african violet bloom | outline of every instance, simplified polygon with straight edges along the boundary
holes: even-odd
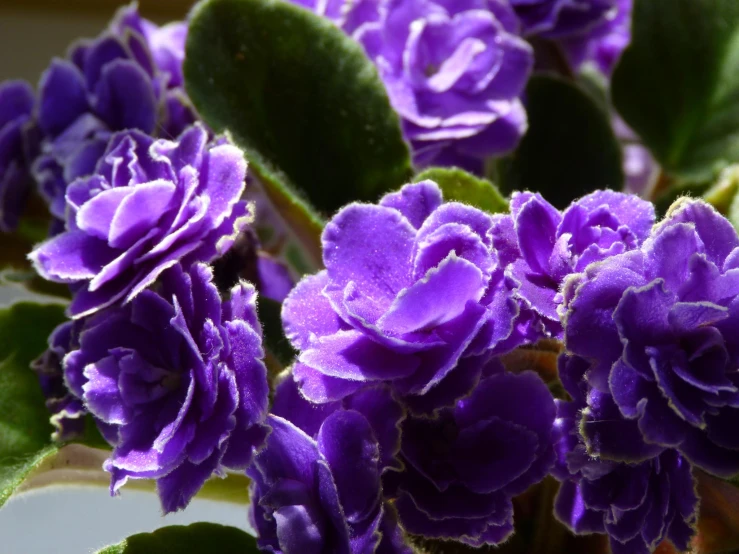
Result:
[[[587,265],[638,247],[648,234],[654,221],[654,208],[652,204],[631,195],[605,190],[592,193],[574,202],[562,213],[552,206],[537,193],[524,192],[512,194],[510,205],[511,215],[496,216],[492,233],[494,245],[501,259],[507,266],[507,274],[517,282],[516,294],[526,308],[536,313],[543,323],[547,334],[557,337],[563,332],[557,312],[560,285],[567,276],[584,270]]]
[[[79,41],[71,48],[68,59],[54,59],[39,82],[38,124],[44,136],[41,155],[34,161],[33,172],[41,193],[48,201],[52,214],[60,219],[64,218],[66,187],[76,178],[93,173],[113,132],[129,129],[137,129],[145,133],[169,138],[177,136],[188,125],[194,122],[194,113],[183,91],[181,62],[184,55],[185,26],[181,24],[159,28],[140,18],[134,4],[119,11],[107,30],[94,40]]]
[[[322,236],[326,271],[304,278],[286,298],[282,313],[285,332],[295,348],[301,351],[293,372],[303,394],[311,401],[323,403],[341,399],[369,384],[387,381],[400,396],[427,395],[431,390],[435,405],[449,404],[469,391],[474,383],[467,371],[455,371],[461,356],[491,350],[510,335],[517,308],[500,282],[502,278],[490,243],[491,216],[475,208],[454,202],[444,204],[437,184],[426,181],[403,187],[399,192],[386,195],[378,205],[352,204],[341,210],[327,225]]]
[[[30,123],[34,102],[34,94],[30,86],[22,81],[8,81],[0,85],[0,232],[10,232],[16,228],[28,196],[30,179],[28,163],[34,144],[34,135],[31,131]]]
[[[606,16],[596,25],[583,34],[579,34],[563,39],[561,43],[568,58],[573,67],[577,68],[587,63],[592,63],[603,75],[610,77],[622,53],[628,45],[631,39],[631,16],[633,5],[633,0],[616,0],[615,8],[607,12]]]
[[[380,3],[374,18],[370,9],[353,18],[364,22],[352,33],[378,68],[393,107],[401,117],[406,138],[412,143],[416,165],[456,165],[480,173],[484,157],[512,150],[527,128],[526,113],[519,98],[532,69],[533,57],[531,47],[518,36],[518,22],[507,2],[500,0],[392,0]],[[360,11],[361,3],[352,13]]]
[[[64,358],[65,379],[70,389],[96,418],[103,434],[115,448],[103,467],[111,473],[111,492],[115,493],[129,479],[155,479],[164,511],[169,512],[184,508],[211,474],[222,475],[225,469],[245,470],[252,460],[253,449],[261,445],[267,433],[264,423],[267,411],[269,390],[261,343],[261,330],[257,319],[254,287],[244,282],[232,288],[230,299],[222,301],[212,281],[212,272],[205,264],[196,264],[187,272],[178,264],[162,275],[160,291],[146,290],[127,305],[110,307],[85,320],[79,338],[79,347]]]
[[[276,553],[299,552],[309,554],[410,554],[397,523],[395,510],[382,499],[382,473],[389,468],[395,468],[400,433],[397,425],[404,412],[386,387],[368,388],[348,398],[343,402],[316,406],[301,398],[291,377],[287,377],[276,389],[274,414],[267,419],[272,428],[264,449],[259,452],[247,473],[252,480],[250,521],[257,531],[259,548]]]
[[[153,282],[162,271],[180,261],[210,261],[227,250],[237,234],[252,218],[248,204],[239,200],[245,186],[246,163],[240,150],[228,144],[209,145],[207,133],[200,125],[188,128],[176,141],[152,138],[138,131],[121,132],[113,137],[94,175],[76,180],[67,190],[67,230],[36,248],[30,256],[39,274],[49,280],[74,284],[75,295],[69,309],[71,317],[82,317],[120,300],[129,301]]]
[[[555,460],[551,434],[555,415],[555,409],[551,393],[538,375],[529,371],[517,375],[505,372],[499,362],[493,360],[484,370],[485,375],[469,396],[457,402],[456,406],[441,410],[435,418],[409,417],[402,424],[401,460],[406,468],[400,473],[388,473],[388,482],[393,484],[400,521],[407,532],[426,537],[460,541],[475,547],[503,542],[513,531],[513,507],[510,498],[523,492],[546,476]]]
[[[521,22],[523,35],[536,35],[548,38],[559,38],[585,32],[612,16],[615,11],[619,0],[509,0]]]
[[[557,400],[557,418],[555,422],[557,461],[553,474],[563,482],[555,500],[555,516],[577,534],[608,533],[612,554],[648,554],[667,538],[681,551],[687,551],[696,524],[698,503],[689,462],[674,449],[667,449],[644,461],[631,463],[599,459],[589,455],[579,431],[582,410],[587,410],[586,401],[587,388],[583,379],[589,364],[581,358],[561,356],[559,361],[563,384],[573,400],[569,402]],[[632,444],[642,444],[635,422],[623,419],[612,403],[604,402],[610,406],[603,415],[612,435]]]
[[[52,332],[48,340],[49,348],[38,358],[32,364],[32,369],[37,373],[42,391],[46,399],[46,407],[51,414],[50,421],[55,429],[51,436],[54,441],[65,442],[79,436],[84,432],[85,424],[83,417],[87,412],[81,400],[70,391],[64,381],[63,367],[62,363],[63,359],[70,351],[79,348],[79,333],[81,326],[80,321],[62,323]]]
[[[739,472],[739,339],[739,237],[730,223],[703,201],[681,199],[672,206],[664,221],[654,227],[648,240],[638,249],[587,267],[584,273],[573,276],[564,284],[562,310],[567,351],[587,360],[588,408],[582,425],[591,450],[604,458],[639,461],[653,456],[663,448],[673,448],[694,465],[719,476],[731,476]],[[634,453],[633,442],[628,444],[604,422],[603,412],[611,403],[625,419],[634,423],[649,448]]]

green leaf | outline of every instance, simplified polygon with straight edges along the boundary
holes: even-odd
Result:
[[[699,182],[711,180],[715,173],[730,163],[739,161],[739,3],[735,0],[636,0],[633,17],[632,45],[625,52],[613,76],[612,89],[613,101],[620,114],[639,135],[666,171],[684,180]]]
[[[377,71],[359,45],[328,21],[302,8],[281,0],[205,0],[195,7],[190,21],[184,70],[187,91],[204,120],[216,131],[228,130],[236,142],[246,150],[247,157],[263,182],[268,196],[289,223],[296,213],[305,212],[302,217],[307,221],[311,219],[306,204],[292,192],[292,187],[299,189],[324,213],[330,214],[346,203],[354,200],[375,201],[382,194],[407,182],[413,174],[408,149],[403,139],[398,117],[392,109]]]
[[[499,182],[505,191],[529,189],[540,192],[546,199],[559,208],[564,208],[573,200],[597,189],[607,188],[620,189],[623,181],[621,150],[606,114],[590,96],[575,86],[561,79],[549,76],[536,76],[530,80],[526,93],[529,128],[517,150],[498,164]]]
[[[455,168],[430,168],[416,175],[414,180],[417,182],[428,179],[435,181],[442,190],[445,201],[456,201],[471,205],[490,213],[508,212],[508,203],[492,182],[477,177],[461,169]]]
[[[29,367],[32,360],[42,353],[47,347],[47,338],[53,329],[65,319],[63,306],[51,304],[44,305],[27,302],[22,302],[0,310],[0,505],[1,507],[28,474],[56,452],[57,448],[50,443],[53,430],[37,376]]]
[[[223,554],[259,554],[255,539],[242,530],[232,527],[212,523],[200,522],[185,526],[170,526],[159,529],[151,533],[142,533],[130,536],[122,542],[99,550],[96,554],[210,554],[214,553]]]

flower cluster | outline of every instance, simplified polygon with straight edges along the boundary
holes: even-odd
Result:
[[[79,332],[79,345],[64,357],[64,378],[72,394],[82,401],[98,422],[103,435],[115,447],[104,468],[112,474],[111,492],[115,492],[129,479],[155,479],[164,511],[183,509],[212,473],[222,474],[225,469],[245,470],[253,457],[253,449],[261,444],[267,433],[265,425],[268,390],[266,369],[262,361],[261,330],[256,316],[255,289],[245,282],[234,287],[228,300],[222,301],[212,281],[212,273],[206,265],[196,264],[187,272],[179,264],[167,270],[160,280],[159,290],[144,290],[128,304],[112,306],[86,318]]]
[[[381,497],[383,473],[396,469],[400,432],[398,425],[405,413],[386,386],[375,386],[356,393],[339,402],[317,407],[300,397],[293,380],[288,376],[276,388],[273,410],[269,420],[272,430],[265,447],[257,456],[248,474],[252,478],[250,519],[258,534],[260,547],[276,553],[299,552],[342,552],[359,554],[367,552],[409,554],[393,506]]]
[[[518,23],[510,7],[498,0],[448,2],[420,0],[399,0],[382,7],[378,20],[362,24],[353,34],[376,65],[394,108],[402,118],[404,131],[414,150],[414,160],[419,165],[455,165],[481,172],[484,157],[512,150],[527,128],[525,111],[519,98],[529,77],[533,62],[532,48],[518,35]]]
[[[601,432],[599,409],[606,403],[590,406],[584,417],[585,435],[594,451],[628,460],[641,458],[636,449],[651,453],[673,448],[693,464],[713,474],[729,476],[739,472],[739,441],[734,430],[739,418],[739,352],[734,325],[738,322],[739,268],[739,238],[730,223],[701,201],[682,200],[673,205],[665,220],[655,227],[640,249],[610,258],[569,279],[564,288],[564,302],[561,309],[565,322],[565,344],[570,353],[588,360],[590,364],[586,377],[589,388],[613,402],[624,419],[637,425],[642,441],[636,441],[626,450],[610,441],[615,434]]]
[[[269,388],[254,286],[241,279],[246,274],[268,297],[281,301],[294,281],[282,265],[260,253],[252,229],[253,205],[243,199],[247,165],[243,153],[224,138],[214,139],[202,123],[197,122],[182,91],[185,24],[177,23],[160,28],[138,16],[135,5],[122,9],[101,37],[73,45],[68,60],[55,59],[42,78],[36,108],[31,90],[16,82],[3,87],[0,99],[3,117],[1,153],[2,184],[4,221],[14,223],[27,188],[18,188],[32,159],[32,173],[56,220],[50,238],[28,255],[40,275],[48,280],[68,284],[73,297],[67,312],[74,320],[58,327],[49,339],[49,350],[34,363],[59,443],[80,437],[90,413],[105,439],[115,448],[103,466],[111,475],[111,492],[115,494],[128,479],[155,479],[164,512],[182,510],[210,476],[245,470],[266,438]],[[231,267],[248,257],[255,260],[252,268]],[[202,263],[218,261],[213,269]],[[233,244],[237,249],[224,258]]]
[[[194,112],[183,90],[182,64],[186,31],[185,23],[176,23],[160,28],[139,16],[135,4],[120,10],[106,31],[95,39],[78,41],[70,50],[67,59],[54,59],[43,75],[39,84],[37,112],[37,124],[42,136],[41,151],[33,163],[33,175],[53,215],[64,220],[66,188],[77,178],[93,174],[113,132],[135,128],[149,135],[173,139],[195,120]]]
[[[637,197],[611,191],[597,191],[573,202],[562,214],[538,194],[527,192],[512,194],[509,215],[497,216],[492,231],[493,242],[501,260],[506,264],[506,275],[516,282],[515,294],[527,311],[535,313],[544,334],[557,338],[561,338],[562,328],[556,308],[561,303],[560,286],[568,275],[581,272],[590,264],[638,247],[648,234],[655,218],[653,205]]]
[[[553,474],[563,482],[555,501],[555,515],[576,533],[609,533],[611,550],[615,554],[646,554],[654,550],[662,540],[668,539],[682,551],[687,550],[696,521],[698,500],[694,488],[690,464],[675,450],[667,450],[654,456],[632,462],[602,459],[590,455],[579,433],[580,417],[587,409],[588,402],[599,405],[601,414],[612,427],[610,433],[624,444],[641,443],[636,426],[622,419],[615,405],[606,398],[587,391],[584,379],[589,366],[585,360],[579,357],[563,356],[559,359],[562,382],[573,401],[568,402],[557,400],[557,418],[555,426],[557,461]]]
[[[501,545],[513,534],[515,499],[552,474],[560,483],[553,514],[576,534],[606,534],[613,554],[650,554],[666,540],[682,551],[690,547],[698,521],[697,469],[726,479],[739,475],[739,238],[730,222],[702,200],[679,199],[657,224],[654,205],[634,195],[608,190],[593,191],[560,211],[536,192],[512,192],[506,213],[489,213],[473,205],[445,199],[440,185],[430,179],[411,183],[371,204],[349,203],[326,223],[321,238],[324,268],[296,282],[286,265],[260,251],[254,204],[245,197],[247,165],[242,151],[198,122],[182,91],[185,23],[159,27],[141,18],[133,5],[120,11],[102,36],[75,44],[66,60],[56,59],[43,76],[37,96],[19,81],[0,86],[0,230],[14,229],[33,178],[56,219],[50,236],[28,255],[40,277],[70,286],[69,321],[53,330],[47,351],[33,362],[59,444],[78,439],[92,420],[112,449],[104,465],[114,495],[131,479],[154,479],[165,514],[185,508],[209,478],[237,471],[250,477],[248,517],[260,549],[278,554],[413,554],[412,543],[443,551]],[[576,66],[594,61],[607,76],[628,39],[631,0],[292,0],[332,21],[361,44],[378,69],[418,164],[458,165],[480,172],[487,157],[513,149],[527,126],[522,94],[533,65],[533,44],[556,40]],[[285,215],[256,189],[264,226]],[[294,349],[294,357],[268,350],[264,344]],[[278,244],[291,229],[271,229]]]
[[[400,192],[387,195],[377,205],[353,204],[341,210],[326,226],[323,236],[325,270],[300,282],[286,299],[282,312],[286,334],[300,354],[293,371],[305,397],[317,403],[339,400],[370,383],[387,382],[400,396],[449,395],[434,401],[449,404],[470,387],[468,372],[454,371],[463,356],[492,350],[511,335],[517,306],[508,296],[490,240],[491,215],[461,203],[444,203],[437,184],[426,181],[404,187]],[[365,239],[368,234],[376,238],[370,242]]]
[[[236,235],[252,218],[248,204],[240,199],[245,186],[246,163],[241,151],[229,144],[209,145],[207,133],[200,125],[187,128],[177,141],[157,139],[138,131],[121,132],[112,138],[94,174],[74,181],[66,192],[66,230],[36,248],[31,255],[37,270],[46,279],[74,285],[74,299],[68,310],[73,317],[81,317],[122,299],[128,301],[156,280],[163,270],[183,260],[210,261],[230,247]]]
[[[287,336],[300,352],[292,371],[295,386],[316,407],[292,421],[314,433],[319,419],[373,390],[389,390],[409,414],[400,425],[400,446],[395,467],[390,467],[382,485],[381,495],[396,506],[400,523],[411,534],[461,541],[474,546],[502,543],[513,530],[511,498],[545,477],[554,461],[551,435],[555,410],[551,395],[537,374],[508,374],[495,356],[526,342],[528,334],[515,325],[520,310],[492,243],[493,217],[473,207],[453,202],[444,203],[439,187],[430,180],[406,186],[380,200],[379,205],[354,204],[342,209],[326,227],[323,237],[325,271],[303,279],[284,300],[283,321]],[[289,413],[286,400],[275,397],[275,413]],[[525,409],[524,400],[537,406],[534,410]],[[364,238],[368,233],[377,238],[369,244]],[[264,456],[273,448],[269,440]]]
[[[390,0],[326,1],[291,0],[296,3],[330,20],[359,42],[376,66],[392,105],[401,118],[404,132],[413,150],[414,163],[420,167],[432,165],[457,166],[482,175],[486,158],[503,154],[514,149],[528,128],[526,112],[522,99],[525,87],[534,65],[534,51],[525,38],[535,36],[557,40],[574,68],[592,61],[608,76],[630,38],[631,0]]]

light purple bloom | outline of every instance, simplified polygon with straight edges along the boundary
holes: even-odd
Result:
[[[586,440],[592,450],[603,458],[638,461],[652,457],[663,448],[674,448],[692,464],[718,476],[728,477],[739,473],[739,361],[739,239],[731,224],[703,201],[681,199],[672,206],[664,221],[654,227],[649,238],[640,248],[588,266],[583,273],[571,277],[564,283],[561,312],[566,321],[564,337],[567,351],[587,360],[590,365],[586,373],[588,410],[583,425]],[[648,448],[635,448],[639,441],[626,441],[606,423],[602,413],[610,404],[639,431]]]
[[[532,312],[542,321],[544,334],[559,338],[562,329],[556,307],[562,301],[559,295],[560,285],[568,275],[583,271],[587,265],[638,247],[648,234],[654,221],[654,208],[652,204],[631,195],[605,190],[592,193],[574,202],[562,213],[557,210],[537,193],[513,193],[510,204],[511,215],[496,215],[492,234],[494,245],[501,260],[507,264],[506,274],[516,282],[516,295],[523,305],[522,313]]]
[[[477,547],[487,544],[500,544],[513,533],[513,509],[511,498],[522,493],[549,473],[555,459],[551,434],[555,415],[555,406],[549,389],[534,372],[525,372],[516,375],[508,373],[494,360],[485,367],[483,378],[468,397],[458,401],[455,407],[441,410],[435,418],[410,417],[402,423],[401,460],[404,466],[402,473],[388,473],[389,494],[395,496],[401,524],[409,533],[426,537],[458,541]]]
[[[577,534],[608,533],[613,554],[650,554],[662,540],[668,539],[681,551],[688,551],[698,517],[698,501],[689,462],[674,449],[665,449],[644,461],[630,463],[598,459],[589,453],[579,431],[583,410],[588,411],[586,396],[588,391],[583,378],[589,364],[583,358],[560,356],[560,368],[563,384],[573,400],[569,402],[557,400],[557,417],[555,424],[557,463],[553,474],[563,482],[555,500],[555,516]],[[609,426],[611,438],[645,448],[634,421],[624,420],[615,405],[597,391],[591,391],[590,404],[597,407],[604,426]],[[586,416],[584,424],[586,431],[590,421]]]
[[[238,233],[252,218],[249,205],[240,200],[245,184],[246,162],[241,151],[228,144],[208,145],[208,133],[198,124],[186,130],[176,141],[156,140],[138,131],[122,132],[114,136],[93,175],[74,181],[66,192],[67,230],[37,247],[30,256],[39,274],[49,280],[73,284],[75,294],[68,311],[72,317],[81,317],[118,301],[128,302],[153,282],[163,270],[181,261],[209,261],[228,250]]]
[[[64,380],[62,360],[71,351],[79,348],[79,333],[82,321],[62,323],[52,332],[48,340],[49,348],[38,358],[33,362],[31,366],[38,376],[42,391],[46,399],[46,406],[51,415],[50,421],[55,429],[51,436],[53,441],[64,442],[81,436],[84,431],[86,410],[81,399],[70,392]]]
[[[631,39],[631,17],[633,5],[633,0],[616,0],[616,5],[614,9],[608,11],[603,19],[585,33],[562,39],[561,43],[568,58],[573,67],[577,68],[587,63],[593,63],[605,76],[610,77],[622,53],[628,45]]]
[[[252,480],[250,520],[257,531],[259,548],[276,553],[299,552],[309,554],[410,554],[410,549],[404,545],[403,534],[398,526],[394,508],[382,499],[382,473],[395,466],[400,434],[398,423],[404,415],[402,408],[385,387],[368,388],[338,403],[315,406],[301,398],[290,375],[276,388],[274,412],[268,419],[272,428],[265,447],[257,456],[247,473]]]
[[[422,403],[421,394],[431,402],[422,411],[449,403],[466,394],[475,382],[469,371],[455,371],[462,356],[485,353],[499,347],[512,333],[516,307],[505,287],[489,237],[492,220],[489,215],[473,207],[453,202],[444,204],[439,188],[431,180],[403,187],[399,192],[386,195],[378,205],[352,204],[341,210],[327,225],[323,234],[325,271],[303,279],[285,300],[282,316],[286,334],[300,354],[293,371],[303,394],[312,401],[322,403],[340,399],[370,384],[389,382],[397,394]]]
[[[601,22],[609,18],[616,9],[619,0],[509,0],[521,22],[524,35],[536,35],[548,38],[558,38],[586,32]]]
[[[70,389],[99,421],[104,435],[115,447],[104,468],[111,473],[111,492],[115,493],[129,479],[155,479],[164,512],[182,510],[212,474],[222,475],[224,469],[243,470],[251,463],[254,449],[261,445],[268,431],[264,425],[267,412],[269,390],[261,343],[261,331],[256,314],[256,293],[251,285],[243,282],[233,288],[229,299],[222,301],[213,283],[211,270],[203,264],[197,264],[187,273],[178,264],[162,275],[159,291],[146,290],[125,306],[113,306],[86,319],[79,337],[79,347],[64,358],[65,379]]]
[[[39,82],[38,124],[43,134],[42,153],[33,164],[33,173],[41,193],[48,201],[52,214],[60,219],[64,218],[66,188],[74,179],[92,174],[113,132],[134,128],[151,135],[173,138],[195,121],[194,112],[183,90],[181,62],[184,55],[185,27],[181,24],[159,28],[140,18],[134,4],[119,11],[107,30],[95,39],[76,42],[70,50],[68,59],[54,59]]]
[[[34,95],[30,86],[22,81],[8,81],[0,85],[0,232],[10,232],[16,228],[30,191],[30,180],[29,169],[30,157],[36,145],[31,120],[34,103]]]
[[[363,13],[354,17],[352,25],[362,22],[353,33],[377,67],[393,107],[401,117],[404,131],[413,148],[416,165],[456,165],[480,173],[485,157],[512,150],[527,128],[526,114],[520,99],[533,65],[533,55],[530,46],[518,36],[518,22],[507,2],[499,0],[390,0],[380,3],[375,13],[371,9],[359,10],[366,2],[354,7],[352,14]]]

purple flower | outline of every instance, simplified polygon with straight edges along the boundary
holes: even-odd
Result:
[[[510,203],[511,215],[496,216],[492,233],[494,245],[502,262],[507,264],[507,275],[517,283],[516,294],[523,305],[523,313],[534,312],[544,325],[545,334],[556,337],[561,335],[562,329],[556,307],[561,301],[559,294],[560,285],[568,275],[582,271],[589,264],[638,247],[648,234],[654,221],[654,207],[648,202],[631,195],[605,190],[592,193],[574,202],[562,214],[537,194],[526,192],[513,194]]]
[[[22,81],[8,81],[0,85],[0,232],[9,232],[16,229],[30,190],[29,159],[34,147],[34,135],[31,131],[31,118],[34,102],[34,95],[30,86]]]
[[[258,534],[258,543],[261,549],[277,553],[299,552],[309,554],[410,554],[410,549],[404,545],[403,534],[398,526],[395,511],[382,497],[382,473],[394,465],[399,443],[398,421],[403,417],[403,410],[386,387],[369,388],[333,405],[315,406],[301,398],[291,377],[287,377],[276,389],[274,413],[268,418],[272,429],[265,447],[256,457],[253,466],[246,472],[252,480],[250,519]]]
[[[533,54],[530,46],[518,36],[518,21],[507,3],[501,0],[390,0],[379,4],[376,12],[355,5],[353,24],[358,20],[362,22],[353,34],[376,65],[387,90],[392,105],[401,117],[404,131],[413,148],[415,164],[421,165],[456,165],[480,173],[485,157],[512,150],[527,128],[526,114],[520,99],[533,65]]]
[[[256,315],[255,292],[252,286],[243,282],[232,289],[230,299],[222,302],[213,283],[211,270],[205,264],[195,264],[188,274],[178,264],[162,275],[160,291],[146,290],[127,305],[110,307],[85,320],[79,339],[79,347],[64,358],[65,379],[71,390],[98,420],[104,435],[115,447],[104,468],[111,473],[111,492],[115,493],[129,479],[155,479],[164,511],[169,512],[184,508],[211,474],[223,475],[224,469],[245,470],[252,460],[254,449],[262,444],[267,432],[265,425],[269,390],[261,343],[261,331]]]
[[[207,132],[197,124],[186,130],[177,141],[156,140],[138,131],[124,132],[114,135],[93,176],[78,179],[68,187],[66,196],[67,230],[37,247],[30,256],[39,274],[49,280],[74,284],[75,294],[68,311],[72,317],[82,317],[120,300],[128,302],[153,282],[162,271],[180,261],[210,261],[227,250],[237,234],[252,218],[248,204],[239,200],[244,189],[246,163],[240,150],[228,144],[207,145]]]
[[[564,302],[561,309],[565,322],[565,341],[568,352],[587,360],[587,409],[583,422],[584,437],[591,451],[604,458],[635,462],[650,458],[664,448],[673,448],[694,465],[719,476],[731,476],[739,472],[739,371],[739,237],[729,222],[703,201],[681,199],[672,206],[664,221],[655,226],[641,248],[591,265],[565,282],[563,289]],[[606,410],[620,414],[643,438],[646,447],[635,441],[627,441],[607,423]]]
[[[400,396],[415,396],[415,401],[424,402],[418,395],[424,395],[429,404],[422,411],[450,403],[470,390],[475,381],[470,371],[455,371],[462,356],[493,350],[512,334],[516,307],[503,285],[489,236],[492,221],[490,215],[472,207],[454,202],[443,204],[440,189],[429,180],[385,196],[378,205],[352,204],[341,210],[326,226],[323,237],[325,271],[303,279],[284,301],[282,316],[286,334],[300,354],[293,371],[302,393],[311,401],[322,403],[338,400],[372,383],[388,382]]]
[[[565,52],[572,66],[576,68],[589,62],[594,64],[605,76],[610,77],[622,53],[628,45],[631,39],[631,16],[633,5],[633,0],[616,0],[615,8],[607,12],[605,17],[597,24],[585,33],[565,38],[561,42]]]
[[[50,421],[56,430],[52,433],[52,441],[64,442],[82,435],[85,427],[84,417],[87,412],[80,398],[71,393],[64,380],[62,360],[70,351],[79,348],[79,333],[81,326],[80,321],[62,323],[53,331],[48,340],[49,349],[33,362],[31,367],[38,375],[42,391],[46,399],[46,406],[51,414]]]
[[[586,406],[587,388],[583,379],[589,365],[583,358],[560,356],[560,367],[563,383],[574,401],[568,402],[557,400],[557,417],[555,424],[557,463],[553,474],[563,482],[555,500],[555,516],[577,534],[606,533],[610,536],[611,551],[615,554],[649,554],[664,540],[668,539],[681,551],[688,550],[697,519],[698,501],[689,462],[674,449],[666,449],[645,461],[630,463],[604,460],[591,456],[579,432],[581,415]],[[636,444],[642,443],[635,423],[624,419],[610,402],[606,421],[613,435]],[[592,397],[590,403],[604,404],[603,399],[594,403]]]
[[[555,461],[551,434],[556,408],[548,388],[536,374],[529,371],[516,375],[505,372],[500,364],[495,360],[484,369],[485,376],[468,397],[458,401],[455,407],[441,410],[435,418],[410,417],[402,423],[401,460],[405,467],[401,474],[388,473],[388,481],[394,484],[394,494],[401,524],[409,533],[426,537],[460,541],[475,547],[503,542],[513,531],[513,508],[511,499],[546,477]]]
[[[64,218],[66,188],[74,179],[92,174],[113,132],[130,129],[137,129],[148,134],[171,138],[179,135],[186,126],[194,122],[194,112],[182,88],[181,61],[184,55],[185,27],[177,24],[159,29],[151,23],[140,18],[134,4],[120,10],[106,31],[94,40],[77,41],[71,48],[68,59],[54,59],[39,82],[38,123],[44,137],[41,154],[34,163],[33,172],[41,193],[49,203],[52,214],[60,219]]]
[[[509,0],[520,20],[524,35],[536,35],[548,38],[559,38],[586,32],[614,15],[619,0]]]

